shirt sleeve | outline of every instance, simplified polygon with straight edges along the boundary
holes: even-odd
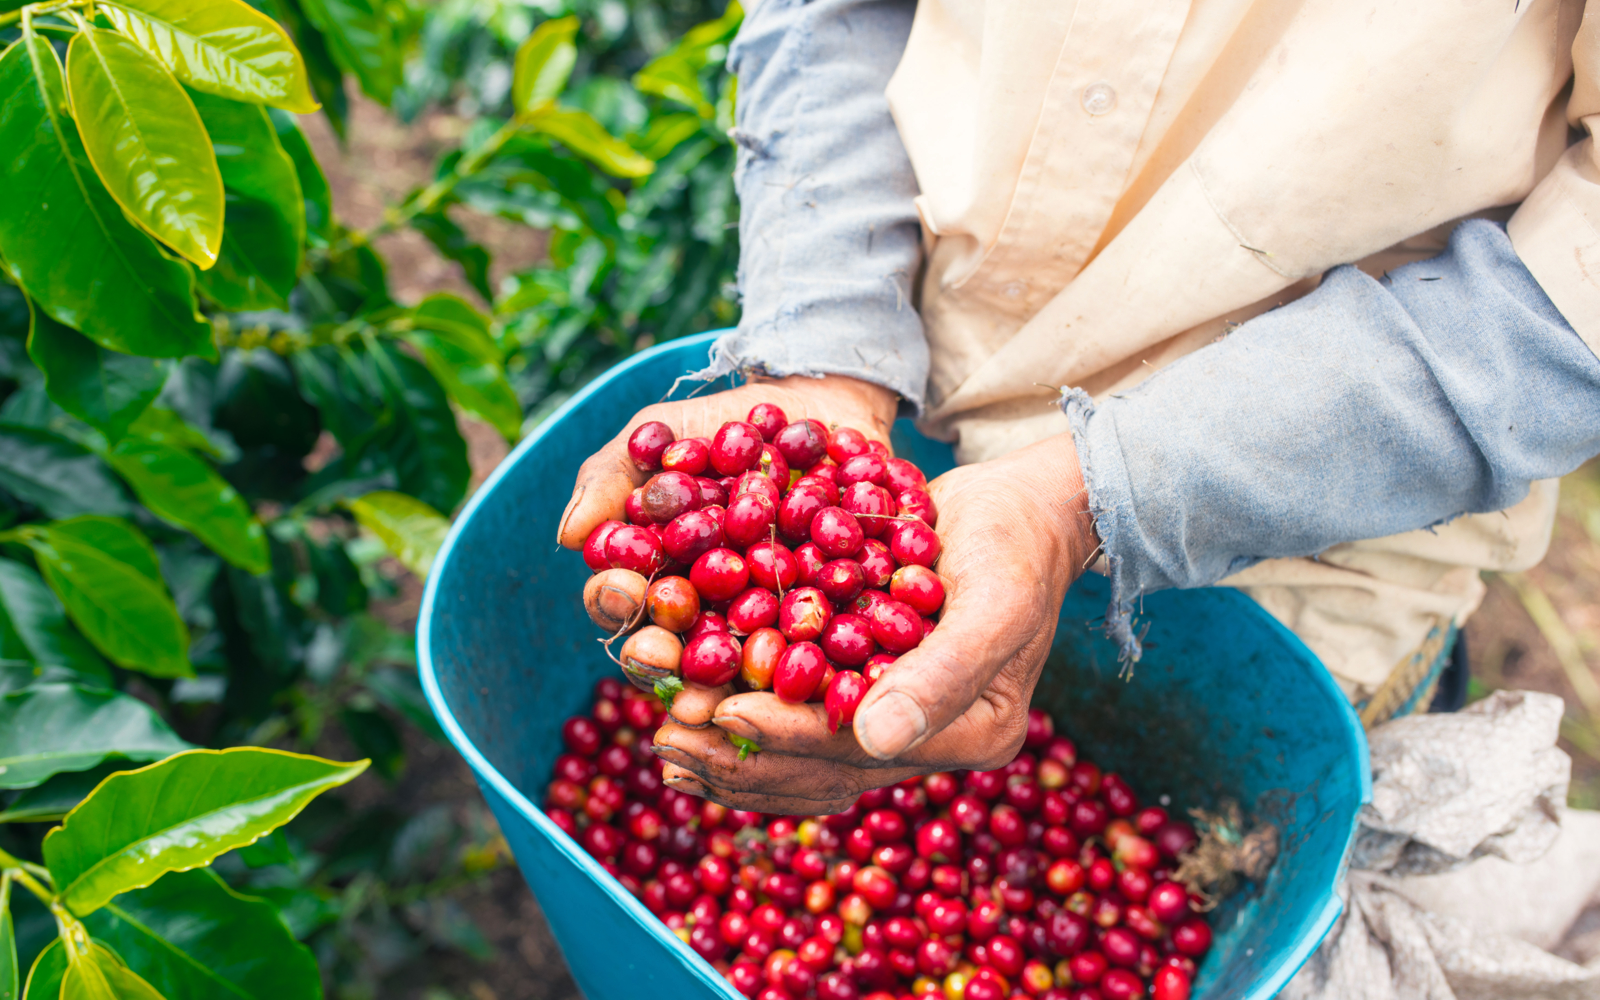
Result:
[[[1507,226],[1514,248],[1537,281],[1590,347],[1600,352],[1600,152],[1595,136],[1600,130],[1600,2],[1585,3],[1583,18],[1572,47],[1573,78],[1565,109],[1568,124],[1578,138],[1521,204]]]
[[[1457,227],[1446,253],[1375,279],[1348,265],[1329,272],[1316,292],[1240,326],[1225,338],[1166,367],[1126,395],[1097,403],[1075,389],[1062,402],[1072,426],[1113,586],[1107,627],[1127,658],[1138,659],[1139,645],[1129,619],[1132,603],[1152,590],[1206,586],[1266,558],[1311,556],[1337,544],[1437,525],[1464,514],[1505,509],[1523,498],[1535,480],[1563,475],[1600,451],[1600,362],[1517,257],[1504,230],[1491,222],[1469,221]]]
[[[739,147],[735,182],[741,205],[739,286],[744,310],[737,331],[718,339],[712,349],[712,366],[696,377],[712,377],[735,370],[776,376],[843,374],[888,387],[920,413],[928,375],[928,350],[912,293],[920,261],[920,225],[914,204],[917,188],[910,161],[894,125],[884,91],[905,47],[915,8],[914,0],[762,0],[746,17],[728,58],[740,84],[734,138]]]

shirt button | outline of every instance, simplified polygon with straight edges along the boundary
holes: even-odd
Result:
[[[1115,108],[1117,100],[1116,92],[1110,85],[1104,82],[1098,82],[1085,88],[1081,96],[1081,103],[1085,111],[1092,115],[1098,116],[1107,114]]]

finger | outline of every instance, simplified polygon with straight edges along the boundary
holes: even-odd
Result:
[[[963,715],[1007,663],[1019,655],[1041,658],[1054,636],[1054,621],[1028,621],[1033,595],[1018,595],[1018,581],[992,564],[952,567],[949,573],[954,585],[939,624],[918,647],[901,656],[870,689],[856,712],[853,727],[858,744],[870,755],[885,760],[897,758]],[[983,536],[1004,528],[986,528],[968,539],[962,550],[973,554],[1006,550]]]
[[[717,727],[698,730],[666,726],[656,733],[652,749],[663,761],[687,770],[704,782],[727,793],[768,793],[779,791],[785,796],[823,802],[855,797],[868,788],[889,783],[931,769],[911,767],[877,768],[870,772],[845,763],[780,754],[764,748],[739,760],[739,751]]]
[[[573,495],[564,512],[558,526],[558,543],[570,549],[581,549],[593,529],[606,520],[622,520],[628,495],[649,477],[637,468],[627,454],[626,436],[619,435],[584,462],[579,471]],[[631,433],[631,427],[623,433]]]
[[[663,779],[671,787],[681,792],[708,799],[728,808],[775,815],[803,816],[808,815],[826,815],[845,811],[854,803],[854,797],[829,801],[820,801],[783,795],[773,795],[757,792],[731,792],[710,786],[691,773],[671,765],[665,765]]]
[[[732,684],[716,687],[708,687],[688,681],[683,690],[673,697],[669,714],[676,723],[693,728],[701,728],[709,725],[719,703],[733,692]]]
[[[827,731],[826,712],[822,705],[811,703],[798,704],[786,702],[770,692],[751,692],[733,695],[718,705],[712,720],[717,727],[759,744],[766,750],[790,756],[821,758],[862,767],[879,767],[881,762],[863,751],[849,728],[845,727],[834,733]]]

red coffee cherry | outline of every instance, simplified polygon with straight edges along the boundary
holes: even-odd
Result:
[[[699,478],[709,466],[710,442],[707,438],[697,437],[678,440],[670,443],[662,453],[660,459],[662,470],[682,472]]]
[[[752,407],[747,416],[747,422],[758,429],[765,441],[773,441],[777,435],[789,422],[783,410],[775,404],[762,402]]]
[[[759,429],[752,424],[742,421],[728,421],[719,429],[713,439],[710,454],[710,465],[721,476],[736,476],[752,468],[758,460],[764,440]]]
[[[651,471],[660,467],[661,459],[664,451],[674,440],[674,434],[668,425],[659,421],[650,421],[639,426],[629,437],[627,447],[630,458],[641,471]]]

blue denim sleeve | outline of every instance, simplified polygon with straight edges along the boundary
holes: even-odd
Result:
[[[1524,498],[1534,480],[1563,475],[1600,451],[1600,360],[1569,326],[1516,256],[1501,226],[1471,220],[1456,229],[1446,253],[1375,280],[1350,265],[1330,271],[1316,292],[1242,325],[1223,339],[1167,367],[1124,396],[1096,404],[1079,389],[1062,402],[1074,432],[1113,586],[1107,628],[1127,658],[1138,659],[1139,645],[1130,623],[1131,603],[1152,590],[1205,586],[1266,558],[1311,556],[1338,543],[1428,527],[1467,513],[1500,510]]]
[[[736,188],[741,202],[739,284],[744,311],[737,331],[716,341],[704,378],[736,370],[775,376],[841,374],[886,386],[920,412],[928,375],[928,349],[911,295],[920,260],[920,226],[913,200],[918,192],[911,164],[892,120],[884,90],[904,50],[915,8],[915,0],[763,0],[750,11],[730,51],[729,65],[738,75]]]

